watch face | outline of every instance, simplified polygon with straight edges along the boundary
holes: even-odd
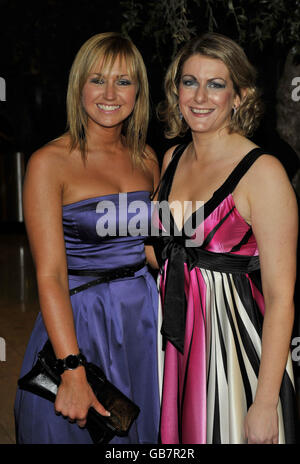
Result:
[[[74,369],[78,367],[79,365],[79,361],[77,356],[75,355],[70,355],[66,358],[65,363],[67,368],[70,369]]]

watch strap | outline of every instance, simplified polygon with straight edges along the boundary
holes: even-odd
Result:
[[[57,372],[61,375],[64,371],[69,370],[73,370],[80,366],[85,366],[86,362],[86,359],[84,355],[80,352],[77,355],[73,354],[71,354],[66,357],[62,359],[57,359],[56,362],[56,368]]]

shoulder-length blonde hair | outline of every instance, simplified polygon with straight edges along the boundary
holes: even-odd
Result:
[[[227,66],[235,91],[241,97],[241,104],[232,116],[229,126],[229,133],[237,132],[243,135],[251,135],[258,125],[261,116],[263,112],[263,107],[258,90],[256,86],[256,71],[249,61],[242,48],[235,42],[229,38],[217,33],[207,33],[199,37],[191,39],[179,52],[168,68],[165,79],[164,84],[166,100],[158,105],[158,114],[161,120],[166,121],[167,127],[165,132],[166,138],[172,138],[184,135],[189,128],[184,119],[181,119],[178,103],[178,89],[183,66],[187,59],[194,55],[198,54],[220,60]],[[246,95],[242,97],[242,89],[246,89]]]
[[[95,35],[85,42],[80,49],[77,54],[70,70],[67,94],[67,128],[71,141],[71,150],[78,146],[84,159],[85,159],[87,150],[87,144],[86,135],[88,118],[82,103],[82,90],[85,83],[91,70],[101,61],[103,68],[111,69],[117,57],[125,60],[130,78],[137,82],[137,92],[136,99],[133,111],[123,123],[122,132],[125,138],[133,163],[138,164],[142,162],[143,156],[146,156],[145,150],[146,140],[149,118],[149,90],[147,74],[144,62],[140,53],[131,40],[115,32],[108,32]]]

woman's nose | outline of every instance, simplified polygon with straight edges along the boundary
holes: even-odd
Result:
[[[114,99],[116,95],[116,91],[115,86],[113,82],[106,82],[105,86],[104,87],[104,97],[108,100],[112,100]]]
[[[194,98],[197,103],[199,103],[203,102],[207,100],[207,90],[205,86],[201,85],[199,85],[195,93]]]

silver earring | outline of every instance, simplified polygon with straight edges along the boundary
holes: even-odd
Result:
[[[180,110],[179,111],[179,117],[181,121],[183,118],[183,116]]]
[[[233,108],[233,112],[232,116],[235,116],[237,109],[237,108],[235,105]]]

